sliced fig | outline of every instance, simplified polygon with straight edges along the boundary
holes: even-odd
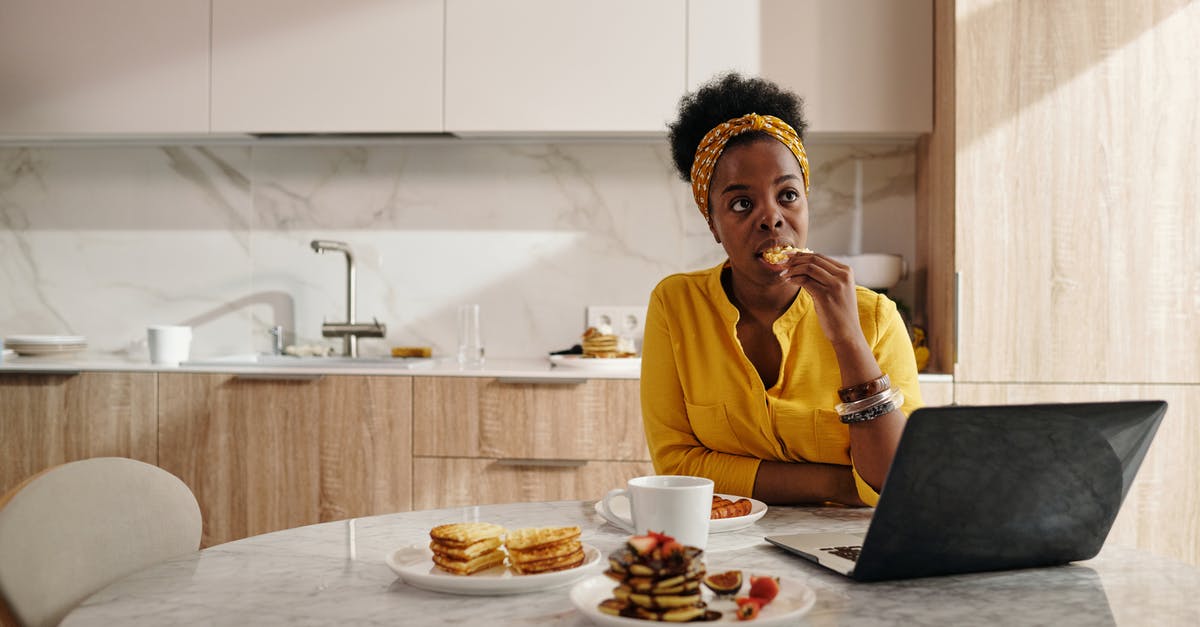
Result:
[[[731,570],[726,572],[711,574],[707,575],[703,580],[704,585],[719,597],[735,596],[743,586],[743,576],[741,570]]]

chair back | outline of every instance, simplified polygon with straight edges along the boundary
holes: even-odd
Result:
[[[116,580],[161,561],[198,550],[201,536],[201,513],[193,493],[179,478],[153,465],[127,458],[103,457],[67,463],[47,469],[22,483],[0,499],[0,594],[11,615],[21,626],[55,625],[80,602]]]

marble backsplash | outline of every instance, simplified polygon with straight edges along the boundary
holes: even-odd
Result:
[[[194,325],[193,357],[264,351],[271,345],[266,329],[279,323],[289,331],[288,343],[341,343],[320,337],[320,323],[345,318],[345,264],[341,255],[315,255],[308,243],[317,238],[348,241],[357,256],[359,320],[377,318],[389,328],[386,339],[360,339],[361,354],[385,354],[392,345],[428,345],[440,356],[455,351],[455,309],[461,303],[481,303],[487,355],[494,357],[531,357],[578,343],[586,305],[644,305],[653,286],[666,274],[714,265],[724,257],[692,203],[689,187],[673,173],[665,143],[515,143],[442,141],[344,146],[259,143],[241,145],[0,147],[0,335],[46,333],[86,335],[93,353],[144,360],[147,324]],[[849,246],[856,159],[863,162],[863,252],[901,253],[912,267],[915,260],[915,150],[912,144],[811,144],[812,174],[810,248],[840,254]],[[890,290],[893,297],[912,305],[911,279]]]

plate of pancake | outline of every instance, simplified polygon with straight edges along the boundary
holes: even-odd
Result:
[[[405,583],[422,589],[466,595],[502,595],[528,593],[573,583],[602,569],[603,561],[598,549],[580,542],[580,527],[543,527],[508,530],[491,522],[441,524],[431,530],[429,544],[417,544],[400,548],[386,556],[385,562]]]
[[[612,370],[623,371],[627,370],[635,371],[641,368],[641,357],[596,357],[574,354],[550,355],[549,360],[555,367],[584,370],[601,371],[608,371]]]
[[[602,573],[577,583],[570,592],[571,601],[576,608],[596,624],[620,626],[646,622],[733,622],[738,620],[736,594],[746,589],[744,582],[726,596],[717,597],[706,580],[707,570],[702,549],[681,544],[665,534],[650,532],[644,535],[631,537],[624,546],[616,549],[608,555],[609,568]],[[815,604],[815,591],[801,581],[793,578],[773,577],[778,584],[778,593],[764,605],[755,619],[756,624],[792,624]],[[767,574],[750,572],[751,578]]]
[[[710,520],[709,533],[721,533],[735,531],[749,527],[765,515],[769,507],[764,502],[734,495],[722,494],[713,494],[713,516]],[[610,507],[617,516],[630,518],[628,500],[619,498],[610,501]],[[629,532],[634,532],[622,521],[609,519],[604,513],[602,500],[595,502],[594,509],[601,518],[612,524]],[[747,513],[741,515],[723,516],[724,512],[739,507]]]
[[[790,577],[780,577],[780,593],[765,606],[754,620],[747,622],[738,620],[736,615],[737,605],[733,598],[718,598],[706,589],[702,588],[701,597],[704,603],[704,614],[691,618],[688,622],[740,623],[750,625],[793,625],[815,605],[816,592],[802,580]],[[573,605],[594,624],[618,627],[645,624],[649,621],[671,621],[670,617],[637,618],[610,614],[601,610],[600,605],[614,596],[614,589],[620,585],[607,575],[594,575],[575,584],[569,593]],[[648,594],[656,603],[662,605],[664,600]],[[717,617],[707,612],[720,613]]]

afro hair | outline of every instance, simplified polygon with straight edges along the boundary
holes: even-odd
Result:
[[[802,140],[808,124],[803,115],[803,102],[800,97],[768,80],[756,77],[745,77],[735,72],[717,76],[680,100],[678,119],[668,126],[672,157],[678,172],[684,181],[690,182],[690,172],[699,143],[709,131],[721,123],[751,113],[778,117],[792,126]],[[740,134],[733,142],[751,141],[758,136],[767,136],[762,132]]]

